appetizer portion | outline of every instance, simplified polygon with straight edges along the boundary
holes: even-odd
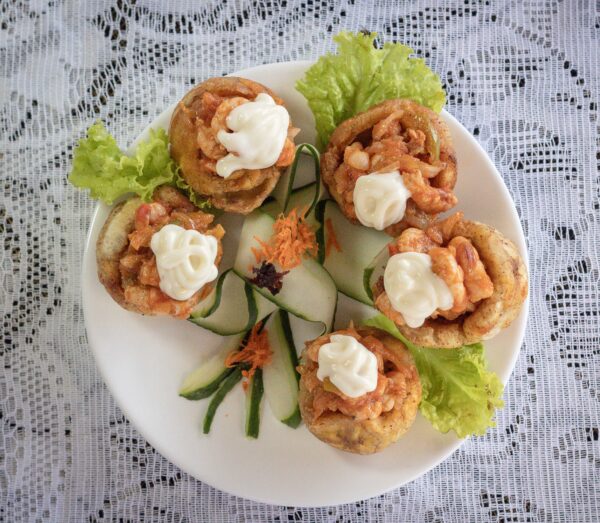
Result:
[[[269,89],[259,83],[242,78],[229,77],[209,79],[190,90],[178,104],[172,116],[169,133],[172,157],[178,164],[185,182],[195,191],[206,198],[212,206],[231,212],[246,214],[259,207],[275,186],[283,170],[293,162],[295,148],[293,139],[300,129],[292,127],[291,120],[282,100]]]
[[[210,290],[209,283],[216,279],[222,254],[221,240],[225,232],[221,225],[211,226],[214,216],[197,209],[187,198],[174,188],[163,185],[156,190],[151,203],[145,203],[137,197],[126,200],[114,207],[101,230],[96,247],[96,254],[99,279],[115,301],[128,310],[147,315],[166,315],[184,319],[188,317],[193,308]]]
[[[346,217],[353,222],[387,232],[395,236],[408,227],[425,228],[433,221],[438,213],[445,212],[456,205],[457,199],[453,191],[457,179],[456,158],[448,128],[437,113],[413,101],[396,99],[385,101],[341,123],[333,133],[321,161],[322,178]]]
[[[299,370],[301,377],[300,381],[299,404],[303,421],[316,437],[335,448],[359,454],[371,454],[382,450],[400,438],[414,422],[421,397],[421,386],[418,373],[411,354],[401,341],[380,330],[368,327],[355,328],[351,326],[347,329],[324,335],[306,344]]]
[[[453,348],[491,338],[515,319],[527,295],[528,279],[525,265],[514,244],[493,228],[477,222],[464,220],[460,212],[446,219],[435,223],[425,230],[410,228],[403,231],[388,247],[389,256],[383,274],[375,277],[372,289],[375,307],[394,322],[402,333],[412,342],[425,347]]]

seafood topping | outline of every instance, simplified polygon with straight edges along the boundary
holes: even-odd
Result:
[[[211,226],[214,216],[197,210],[188,199],[170,187],[162,187],[155,194],[154,201],[142,204],[137,210],[133,230],[129,235],[129,245],[119,260],[121,283],[126,301],[145,314],[168,315],[186,319],[193,308],[210,289],[206,283],[216,278],[216,267],[222,255],[222,248],[219,241],[225,233],[221,225]],[[165,228],[165,234],[156,235]]]
[[[208,282],[212,281],[217,277],[218,269],[215,264],[218,248],[218,242],[214,236],[203,234],[193,229],[187,230],[177,224],[167,224],[152,236],[150,246],[156,257],[156,263],[160,280],[160,289],[167,295],[176,300],[187,300]]]
[[[394,254],[388,261],[384,274],[384,287],[393,308],[402,315],[407,325],[414,328],[421,326],[426,318],[438,309],[447,310],[453,306],[453,296],[445,281],[432,271],[432,260],[428,254],[413,252]]]
[[[327,379],[345,395],[352,398],[356,398],[374,390],[377,386],[378,372],[378,366],[377,357],[355,338],[347,335],[334,334],[330,338],[330,342],[323,345],[320,349],[318,356],[318,366],[317,377],[322,381]]]
[[[461,236],[451,237],[452,228],[463,218],[460,212],[434,224],[425,231],[414,228],[406,229],[388,248],[391,256],[386,267],[382,286],[380,282],[376,287],[375,306],[399,325],[405,324],[413,328],[421,326],[427,317],[435,318],[439,315],[448,320],[454,320],[462,314],[475,310],[475,304],[491,296],[494,291],[494,286],[476,249],[469,239]]]
[[[224,178],[229,177],[234,171],[242,169],[260,169],[272,166],[276,163],[284,147],[287,137],[290,118],[286,109],[282,106],[276,104],[272,97],[265,93],[260,93],[253,102],[242,98],[232,98],[222,103],[217,109],[211,125],[219,143],[225,147],[229,154],[217,161],[216,166],[216,173]]]
[[[351,326],[347,329],[338,331],[330,336],[325,336],[314,342],[307,348],[304,365],[299,367],[303,382],[313,398],[311,409],[314,420],[329,412],[338,412],[352,417],[357,421],[378,418],[381,414],[391,411],[398,402],[402,401],[406,393],[406,365],[402,355],[387,347],[378,339],[371,335],[362,336]],[[353,397],[348,395],[328,377],[323,381],[318,375],[323,365],[321,353],[322,349],[337,339],[354,338],[359,346],[371,353],[375,359],[374,367],[376,374],[375,387],[368,391],[363,387],[363,394]],[[371,387],[372,359],[364,359],[362,364],[356,368],[365,367],[361,374],[369,376],[369,383]],[[341,369],[336,367],[335,372],[344,373],[344,362],[347,358],[340,358]],[[355,347],[351,350],[357,350],[357,354],[362,354],[362,350]],[[344,353],[343,347],[337,351]],[[327,358],[327,349],[324,357]]]

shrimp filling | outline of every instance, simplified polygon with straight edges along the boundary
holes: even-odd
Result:
[[[389,412],[404,401],[407,389],[406,384],[410,377],[406,375],[406,367],[399,354],[385,346],[380,340],[373,336],[361,336],[352,326],[345,330],[338,331],[330,336],[324,336],[316,340],[307,348],[305,363],[298,368],[307,390],[312,396],[312,416],[315,420],[329,412],[339,412],[360,421],[377,418],[384,413]],[[376,384],[373,390],[364,393],[356,397],[351,397],[345,394],[327,378],[322,381],[318,376],[319,372],[320,353],[322,349],[330,344],[335,336],[340,337],[352,337],[376,357]]]
[[[431,124],[404,111],[399,110],[393,113],[372,127],[370,141],[357,140],[345,148],[343,160],[334,173],[334,181],[337,191],[342,197],[346,214],[357,217],[363,224],[380,229],[401,221],[408,196],[418,208],[429,214],[435,214],[449,210],[458,202],[450,187],[438,187],[435,179],[447,166],[439,157],[439,142]],[[365,176],[371,177],[377,173],[391,173],[398,172],[401,185],[392,191],[386,190],[386,200],[395,200],[386,203],[385,208],[393,208],[394,212],[388,212],[384,209],[385,218],[375,220],[376,224],[365,223],[361,217],[365,215],[356,182]],[[402,208],[402,213],[396,212]]]
[[[451,321],[466,313],[474,311],[477,303],[493,295],[494,286],[474,245],[467,238],[460,236],[450,237],[453,226],[462,218],[460,212],[456,214],[432,226],[425,231],[414,228],[407,229],[389,246],[390,258],[384,276],[376,284],[374,290],[375,306],[396,323],[414,328],[422,325],[427,317],[434,319],[439,316]],[[407,256],[428,258],[419,272],[413,265],[405,267],[397,261]],[[425,271],[432,274],[424,275]]]
[[[210,290],[206,284],[185,299],[174,299],[161,290],[161,281],[155,255],[151,247],[152,238],[162,228],[170,224],[178,226],[184,230],[195,231],[211,237],[211,241],[216,240],[216,254],[210,265],[218,264],[222,255],[222,249],[220,241],[224,234],[223,228],[219,225],[210,228],[213,216],[197,210],[189,200],[182,196],[180,200],[167,202],[157,198],[154,202],[141,204],[136,213],[134,229],[129,235],[129,245],[118,262],[125,299],[145,314],[168,315],[186,319],[193,308]]]
[[[289,126],[290,121],[289,114],[283,106],[276,104],[272,97],[265,93],[260,93],[253,101],[239,96],[226,99],[210,93],[203,93],[202,106],[197,123],[197,144],[204,157],[203,163],[206,169],[226,179],[237,171],[245,169],[260,169],[272,166],[285,167],[292,163],[295,151],[295,147],[292,139],[299,130]]]

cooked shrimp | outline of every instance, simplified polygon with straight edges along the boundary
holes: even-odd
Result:
[[[453,228],[463,219],[463,213],[459,211],[444,219],[436,222],[428,226],[425,232],[431,240],[439,244],[447,243],[452,237]]]
[[[148,285],[156,287],[159,287],[160,283],[160,278],[157,267],[156,262],[156,258],[153,256],[148,259],[146,259],[140,268],[138,275],[138,280],[140,284],[144,285]]]
[[[411,197],[417,205],[419,207],[431,213],[437,213],[446,211],[453,207],[457,203],[457,199],[453,192],[431,186],[424,178],[420,171],[415,171],[411,172],[403,172],[402,177],[405,185],[411,193]]]
[[[355,142],[348,146],[347,146],[344,152],[344,163],[345,163],[352,168],[362,171],[368,171],[370,162],[369,158],[369,154],[363,150],[363,145],[359,142]]]
[[[217,160],[225,156],[227,152],[224,146],[217,141],[216,135],[211,128],[206,126],[202,123],[198,123],[197,128],[197,145],[206,157],[212,160]]]
[[[466,311],[469,304],[467,293],[464,283],[464,277],[462,268],[460,267],[452,253],[449,249],[440,247],[434,247],[429,252],[432,264],[432,271],[441,278],[447,284],[454,299],[453,306],[449,311],[456,314]]]
[[[200,118],[208,125],[214,116],[216,111],[219,106],[223,101],[223,98],[210,92],[203,92],[201,100],[202,101],[201,110],[199,114]]]
[[[470,301],[475,303],[483,299],[489,298],[493,293],[494,287],[492,281],[488,275],[476,249],[469,240],[461,236],[456,236],[449,242],[449,249],[455,249],[457,262],[464,272],[464,283]]]
[[[296,148],[294,143],[288,138],[285,139],[284,145],[280,154],[274,166],[280,167],[284,167],[290,165],[293,161],[295,154]]]
[[[424,231],[416,228],[408,228],[402,232],[392,245],[390,249],[390,254],[402,253],[407,252],[428,253],[431,248],[438,247],[439,245],[433,241]]]
[[[120,266],[120,270],[126,272],[132,272],[134,273],[138,271],[142,265],[145,259],[145,255],[135,254],[125,254],[119,261]]]
[[[187,229],[202,231],[206,231],[212,222],[214,218],[212,215],[202,212],[186,212],[174,211],[171,215],[172,222],[176,223]]]
[[[374,126],[372,132],[372,137],[374,141],[398,135],[401,130],[401,125],[399,121],[405,112],[402,111],[395,111]]]
[[[239,96],[226,99],[218,106],[214,115],[211,121],[211,128],[215,136],[217,136],[218,132],[222,130],[227,131],[228,127],[227,126],[226,119],[232,110],[241,105],[249,102],[248,99]]]
[[[377,296],[374,302],[375,308],[398,325],[405,325],[405,320],[401,313],[395,310],[391,303],[387,294],[384,290],[382,293]]]
[[[408,152],[405,142],[400,136],[385,138],[380,141],[374,142],[364,150],[370,155],[371,169],[380,172],[391,169],[397,169],[396,162],[404,155]]]
[[[410,155],[419,155],[425,153],[425,146],[426,136],[424,132],[420,130],[408,129],[406,134],[408,139],[407,145]]]
[[[418,159],[408,154],[403,154],[398,160],[397,169],[403,172],[416,171],[420,171],[424,178],[433,178],[439,174],[445,167],[445,164],[439,161],[434,164],[429,164]]]
[[[165,206],[158,202],[152,202],[140,205],[135,214],[135,227],[138,228],[144,227],[158,222],[162,218],[167,217],[168,211]]]

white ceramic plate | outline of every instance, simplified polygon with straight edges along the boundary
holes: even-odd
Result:
[[[88,338],[104,380],[127,417],[156,450],[189,474],[223,491],[253,500],[288,506],[320,506],[352,502],[381,494],[419,477],[453,453],[461,443],[453,434],[439,434],[420,414],[411,430],[399,442],[376,456],[358,456],[336,450],[314,438],[304,426],[294,430],[275,420],[264,400],[259,438],[251,441],[244,436],[244,404],[241,386],[229,394],[217,413],[210,435],[202,435],[201,424],[208,401],[187,401],[176,394],[184,376],[212,353],[219,343],[219,337],[190,323],[167,318],[144,317],[122,310],[109,296],[96,277],[95,242],[109,209],[101,204],[94,215],[84,257],[83,272],[83,301]],[[512,199],[498,172],[474,138],[448,112],[442,114],[451,129],[459,162],[458,197],[466,216],[495,226],[516,243],[522,254],[526,256],[524,237]],[[235,74],[264,83],[285,100],[295,125],[303,129],[297,142],[314,141],[314,121],[304,99],[293,87],[310,64],[306,61],[258,66]],[[523,339],[528,304],[511,327],[485,345],[491,369],[506,383],[514,365]],[[337,325],[346,325],[349,318],[360,318],[365,309],[341,295]],[[235,252],[240,218],[227,216],[225,249],[230,260]],[[168,127],[171,108],[158,117],[138,139],[144,138],[150,128]]]

